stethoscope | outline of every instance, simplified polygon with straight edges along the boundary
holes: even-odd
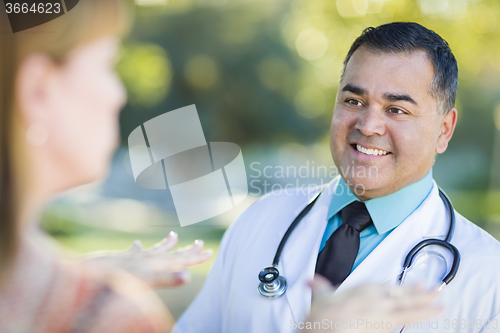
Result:
[[[285,277],[281,276],[277,268],[282,251],[289,237],[295,228],[303,218],[311,209],[321,193],[321,190],[309,201],[307,205],[297,216],[287,230],[280,243],[274,257],[272,266],[262,269],[259,274],[260,283],[258,287],[259,294],[267,298],[277,298],[281,296],[286,292],[287,284]],[[438,290],[441,290],[443,286],[449,284],[455,277],[459,267],[460,259],[460,254],[457,248],[450,243],[455,227],[455,214],[451,202],[445,193],[439,187],[439,195],[443,201],[450,215],[449,230],[444,240],[431,238],[423,240],[413,247],[406,257],[403,265],[403,269],[401,273],[398,277],[398,285],[402,284],[409,269],[418,253],[424,248],[428,246],[435,245],[443,247],[450,251],[453,256],[453,263],[447,275],[443,278]]]

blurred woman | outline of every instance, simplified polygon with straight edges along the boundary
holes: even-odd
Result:
[[[144,282],[117,270],[96,269],[92,262],[102,263],[107,266],[122,266],[152,279],[151,257],[168,252],[176,243],[177,238],[174,233],[150,251],[144,252],[135,244],[131,250],[116,257],[109,255],[77,262],[65,261],[50,248],[54,247],[38,228],[39,213],[45,201],[58,192],[99,179],[105,174],[110,158],[119,141],[118,115],[126,100],[125,90],[114,70],[114,66],[120,38],[128,30],[129,14],[123,0],[84,0],[68,13],[50,22],[28,30],[12,34],[5,10],[0,12],[0,154],[0,332],[168,332],[172,325],[172,319],[159,300]],[[172,254],[167,262],[181,269],[179,273],[161,268],[170,275],[161,277],[162,284],[176,284],[186,279],[183,266],[207,260],[211,253],[202,253],[203,242],[196,242],[191,249]],[[131,268],[123,259],[136,258]],[[149,263],[146,270],[136,263]],[[148,281],[153,285],[158,284],[155,279]]]

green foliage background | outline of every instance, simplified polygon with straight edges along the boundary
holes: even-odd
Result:
[[[416,21],[437,32],[448,41],[458,61],[460,82],[457,100],[459,124],[446,156],[438,158],[434,171],[435,178],[445,189],[457,193],[456,200],[468,197],[462,191],[475,191],[476,197],[487,198],[489,191],[500,189],[500,180],[496,174],[500,164],[495,157],[499,152],[497,132],[495,113],[498,108],[500,80],[500,2],[495,0],[295,0],[244,1],[240,0],[170,0],[163,5],[137,7],[135,28],[124,44],[119,70],[129,90],[130,102],[120,116],[124,146],[129,133],[141,123],[167,111],[191,104],[197,104],[207,140],[234,142],[245,148],[294,142],[304,145],[316,143],[327,145],[328,130],[342,62],[352,42],[364,28],[394,21]],[[472,205],[468,199],[462,204],[468,217],[483,220],[500,213],[496,211],[496,201],[477,199],[478,205]]]

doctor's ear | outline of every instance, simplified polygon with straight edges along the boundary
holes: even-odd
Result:
[[[447,148],[450,140],[453,134],[456,125],[457,119],[457,108],[453,108],[443,117],[440,129],[440,133],[438,137],[436,148],[436,153],[440,154],[444,152]]]
[[[49,112],[51,108],[52,93],[54,86],[54,78],[59,66],[47,55],[39,53],[28,56],[22,61],[17,72],[15,92],[18,109],[22,118],[27,125],[36,124],[45,125],[50,116]]]

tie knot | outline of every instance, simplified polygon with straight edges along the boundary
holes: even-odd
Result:
[[[367,209],[365,204],[359,201],[355,201],[350,204],[342,209],[341,213],[342,223],[346,225],[346,223],[355,229],[359,232],[363,231],[365,229],[372,224],[372,220]]]

